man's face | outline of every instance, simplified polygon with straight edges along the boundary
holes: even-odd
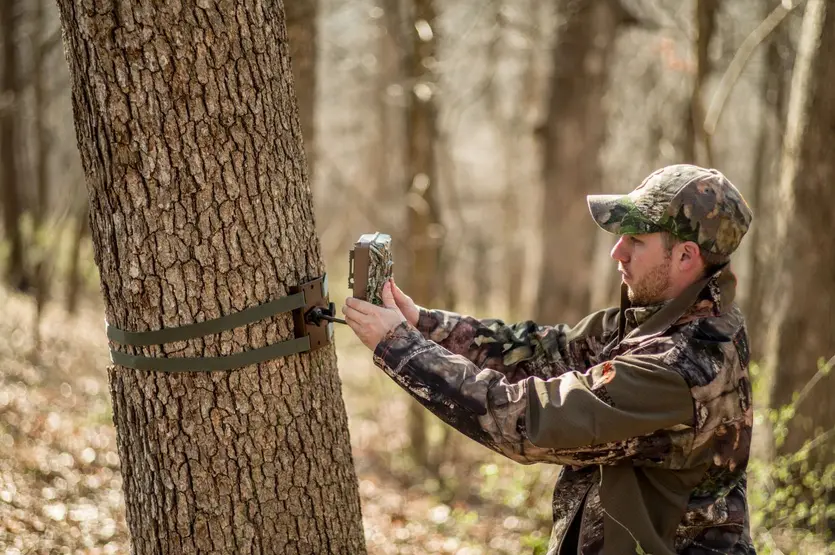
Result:
[[[618,262],[618,268],[622,276],[623,282],[627,285],[629,298],[634,306],[645,306],[657,303],[667,299],[671,283],[672,259],[671,253],[665,248],[661,232],[642,235],[622,235],[610,253],[612,258]]]

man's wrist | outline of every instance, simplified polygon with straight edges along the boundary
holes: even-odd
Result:
[[[385,365],[389,368],[394,369],[401,365],[401,362],[410,358],[411,352],[421,348],[422,344],[426,341],[417,329],[404,320],[397,326],[388,331],[376,346],[373,352],[373,361],[379,366]]]
[[[415,327],[421,334],[425,335],[432,331],[437,325],[437,321],[431,316],[431,310],[420,306],[418,306],[418,318]]]

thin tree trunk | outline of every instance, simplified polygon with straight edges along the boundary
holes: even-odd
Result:
[[[774,185],[779,179],[780,142],[785,130],[784,120],[786,105],[787,82],[786,75],[787,71],[786,64],[780,53],[785,48],[786,34],[783,28],[777,28],[767,45],[766,60],[766,73],[762,81],[763,116],[758,130],[756,156],[751,186],[752,193],[750,199],[752,209],[757,216],[750,232],[750,243],[749,256],[750,278],[745,312],[751,346],[751,360],[761,361],[764,355],[766,342],[765,336],[767,312],[765,296],[771,272],[767,271],[769,258],[774,258],[772,235],[761,231],[772,228],[775,216],[774,209]],[[771,6],[766,6],[766,14],[771,11]]]
[[[89,232],[89,209],[86,205],[77,217],[70,247],[70,265],[68,269],[66,300],[66,309],[68,313],[74,314],[77,310],[81,286],[81,272],[80,268],[81,258],[81,244]]]
[[[115,0],[106,4],[60,0],[78,141],[89,190],[91,234],[102,283],[107,321],[119,329],[140,331],[166,328],[216,318],[287,295],[289,288],[324,274],[316,233],[281,2],[256,1],[236,4],[209,0],[183,0],[149,9],[138,2]],[[358,494],[333,346],[307,353],[224,372],[170,374],[111,366],[109,375],[133,553],[361,553],[365,552]],[[292,319],[286,313],[241,329],[162,347],[140,347],[133,352],[150,356],[223,356],[292,338]]]
[[[313,174],[316,150],[315,145],[315,119],[317,48],[317,18],[319,7],[319,0],[291,0],[284,3],[286,12],[287,28],[297,101],[306,157],[311,178]]]
[[[35,337],[33,353],[37,354],[40,350],[40,324],[47,299],[49,295],[49,275],[52,263],[48,245],[42,244],[43,238],[42,232],[49,206],[49,155],[51,148],[51,140],[46,126],[47,104],[45,90],[45,82],[46,78],[44,66],[48,46],[44,36],[46,25],[45,0],[36,0],[34,19],[34,62],[32,70],[36,142],[35,169],[37,194],[35,207],[33,211],[34,249],[34,259],[31,264],[34,283],[36,307]]]
[[[711,64],[709,56],[709,47],[716,30],[716,17],[719,6],[719,0],[696,0],[695,15],[697,31],[694,47],[696,54],[696,73],[694,77],[690,100],[685,118],[684,161],[690,163],[713,167],[713,158],[711,138],[704,130],[705,111],[703,95],[703,90],[707,79],[711,71]]]
[[[379,39],[377,43],[377,73],[375,87],[376,116],[378,129],[377,136],[378,140],[370,156],[370,164],[375,170],[376,189],[374,196],[382,200],[384,206],[388,206],[392,203],[402,204],[402,188],[397,186],[405,180],[407,109],[409,91],[404,90],[406,66],[409,60],[406,54],[412,47],[406,43],[410,38],[404,31],[404,18],[402,2],[398,0],[378,0],[378,7],[384,11],[380,20]]]
[[[406,284],[411,295],[420,305],[429,306],[436,302],[438,285],[442,280],[438,276],[440,257],[439,215],[437,201],[437,169],[434,150],[437,139],[435,95],[436,91],[436,79],[431,65],[436,59],[437,27],[433,0],[415,0],[412,7],[412,51],[408,66],[410,74],[410,105],[408,117],[408,151],[407,213],[409,260]],[[412,402],[410,410],[411,453],[418,464],[425,466],[429,463],[426,432],[425,411],[417,402]]]
[[[835,405],[831,401],[835,385],[832,372],[826,377],[817,376],[819,359],[830,360],[835,354],[835,264],[830,240],[822,239],[835,236],[835,221],[832,217],[832,207],[835,203],[835,161],[830,153],[835,139],[835,97],[831,85],[835,80],[835,66],[831,62],[835,53],[835,12],[825,0],[808,0],[792,80],[779,186],[779,206],[774,235],[776,261],[770,266],[776,273],[768,305],[774,311],[769,316],[767,355],[767,372],[772,377],[771,406],[775,408],[794,403],[796,412],[788,424],[788,435],[785,442],[777,447],[777,454],[796,453],[807,440],[814,440],[816,446],[800,458],[812,470],[822,470],[835,460],[832,438],[828,436],[835,427]],[[804,389],[813,379],[817,382],[795,402],[793,394]],[[794,473],[798,493],[802,487],[804,473]],[[816,489],[814,498],[832,501],[833,491],[822,497]]]
[[[19,18],[17,0],[1,0],[0,5],[0,47],[2,51],[2,73],[0,73],[0,187],[2,187],[2,197],[4,233],[3,241],[7,243],[9,251],[6,270],[6,281],[11,287],[23,291],[29,290],[30,285],[26,270],[19,221],[22,209],[19,193],[17,158],[16,154],[18,136],[17,121],[18,111],[16,107],[19,100],[18,82],[19,78],[15,40],[17,34],[16,29]]]
[[[587,194],[602,191],[599,155],[605,140],[606,120],[603,98],[608,86],[609,65],[618,29],[628,18],[617,0],[558,0],[558,15],[562,23],[558,30],[553,50],[552,72],[547,120],[541,130],[544,160],[542,168],[545,191],[543,205],[543,245],[540,286],[536,318],[543,323],[562,321],[574,322],[585,315],[589,301],[589,282],[595,227],[589,216],[585,198]]]
[[[47,104],[45,92],[45,75],[44,64],[47,52],[47,46],[44,36],[44,31],[46,27],[45,0],[36,0],[36,5],[34,17],[35,37],[33,77],[34,112],[37,150],[35,161],[35,169],[37,193],[36,206],[34,212],[36,230],[42,225],[49,207],[49,169],[48,165],[50,146],[49,134],[46,126]]]
[[[473,256],[472,278],[469,282],[472,288],[474,299],[473,308],[480,313],[490,310],[490,293],[492,289],[491,276],[487,269],[491,267],[490,262],[489,241],[485,236],[481,235],[473,238],[470,248]]]
[[[504,240],[502,258],[502,267],[504,271],[503,294],[508,319],[514,319],[523,313],[522,293],[526,260],[525,221],[524,215],[528,208],[524,200],[530,196],[533,185],[526,179],[520,179],[520,161],[525,161],[526,132],[525,119],[537,98],[535,48],[528,48],[525,52],[524,68],[521,81],[518,85],[519,95],[512,105],[511,113],[506,117],[498,110],[493,114],[501,141],[503,157],[502,166],[503,191],[502,196],[502,220]],[[495,43],[492,53],[495,58],[491,64],[497,74],[503,51],[501,38],[505,27],[505,18],[502,14],[503,3],[498,1],[495,17],[496,38],[491,43]],[[538,44],[541,38],[537,35],[528,38],[532,43]]]

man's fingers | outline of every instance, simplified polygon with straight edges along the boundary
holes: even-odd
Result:
[[[355,320],[354,320],[350,318],[346,317],[345,320],[350,329],[356,333],[357,333],[360,328],[361,328],[361,324]]]
[[[396,284],[392,278],[391,282],[392,286],[392,291],[396,302],[399,304],[402,302],[408,302],[409,298]]]
[[[345,306],[364,314],[368,314],[371,312],[370,308],[374,306],[370,303],[353,297],[348,297],[345,301]]]
[[[358,322],[364,319],[367,315],[353,307],[346,304],[342,309],[342,313],[345,315],[346,319],[350,319]]]
[[[392,289],[392,285],[391,281],[387,281],[384,285],[381,296],[383,303],[386,308],[397,308],[396,302],[393,295]]]

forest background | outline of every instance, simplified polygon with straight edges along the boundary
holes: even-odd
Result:
[[[835,90],[835,7],[833,1],[707,0],[313,0],[286,6],[287,28],[316,225],[334,302],[347,296],[348,251],[360,234],[381,230],[394,236],[397,283],[421,304],[510,321],[533,319],[541,324],[570,323],[617,300],[618,274],[608,255],[614,238],[594,228],[583,198],[590,193],[630,191],[654,168],[686,161],[720,169],[740,188],[755,212],[754,224],[731,264],[740,282],[738,300],[748,319],[756,395],[755,444],[749,475],[753,535],[760,553],[835,553],[835,442],[835,385],[829,371],[835,363],[835,156]],[[129,539],[108,377],[100,282],[90,235],[88,198],[73,119],[71,84],[57,6],[49,0],[0,1],[0,201],[2,205],[0,359],[0,546],[8,553],[127,553]],[[368,553],[541,553],[548,540],[551,490],[559,468],[518,466],[470,443],[456,432],[428,418],[371,364],[370,355],[344,328],[337,328],[336,346]]]

